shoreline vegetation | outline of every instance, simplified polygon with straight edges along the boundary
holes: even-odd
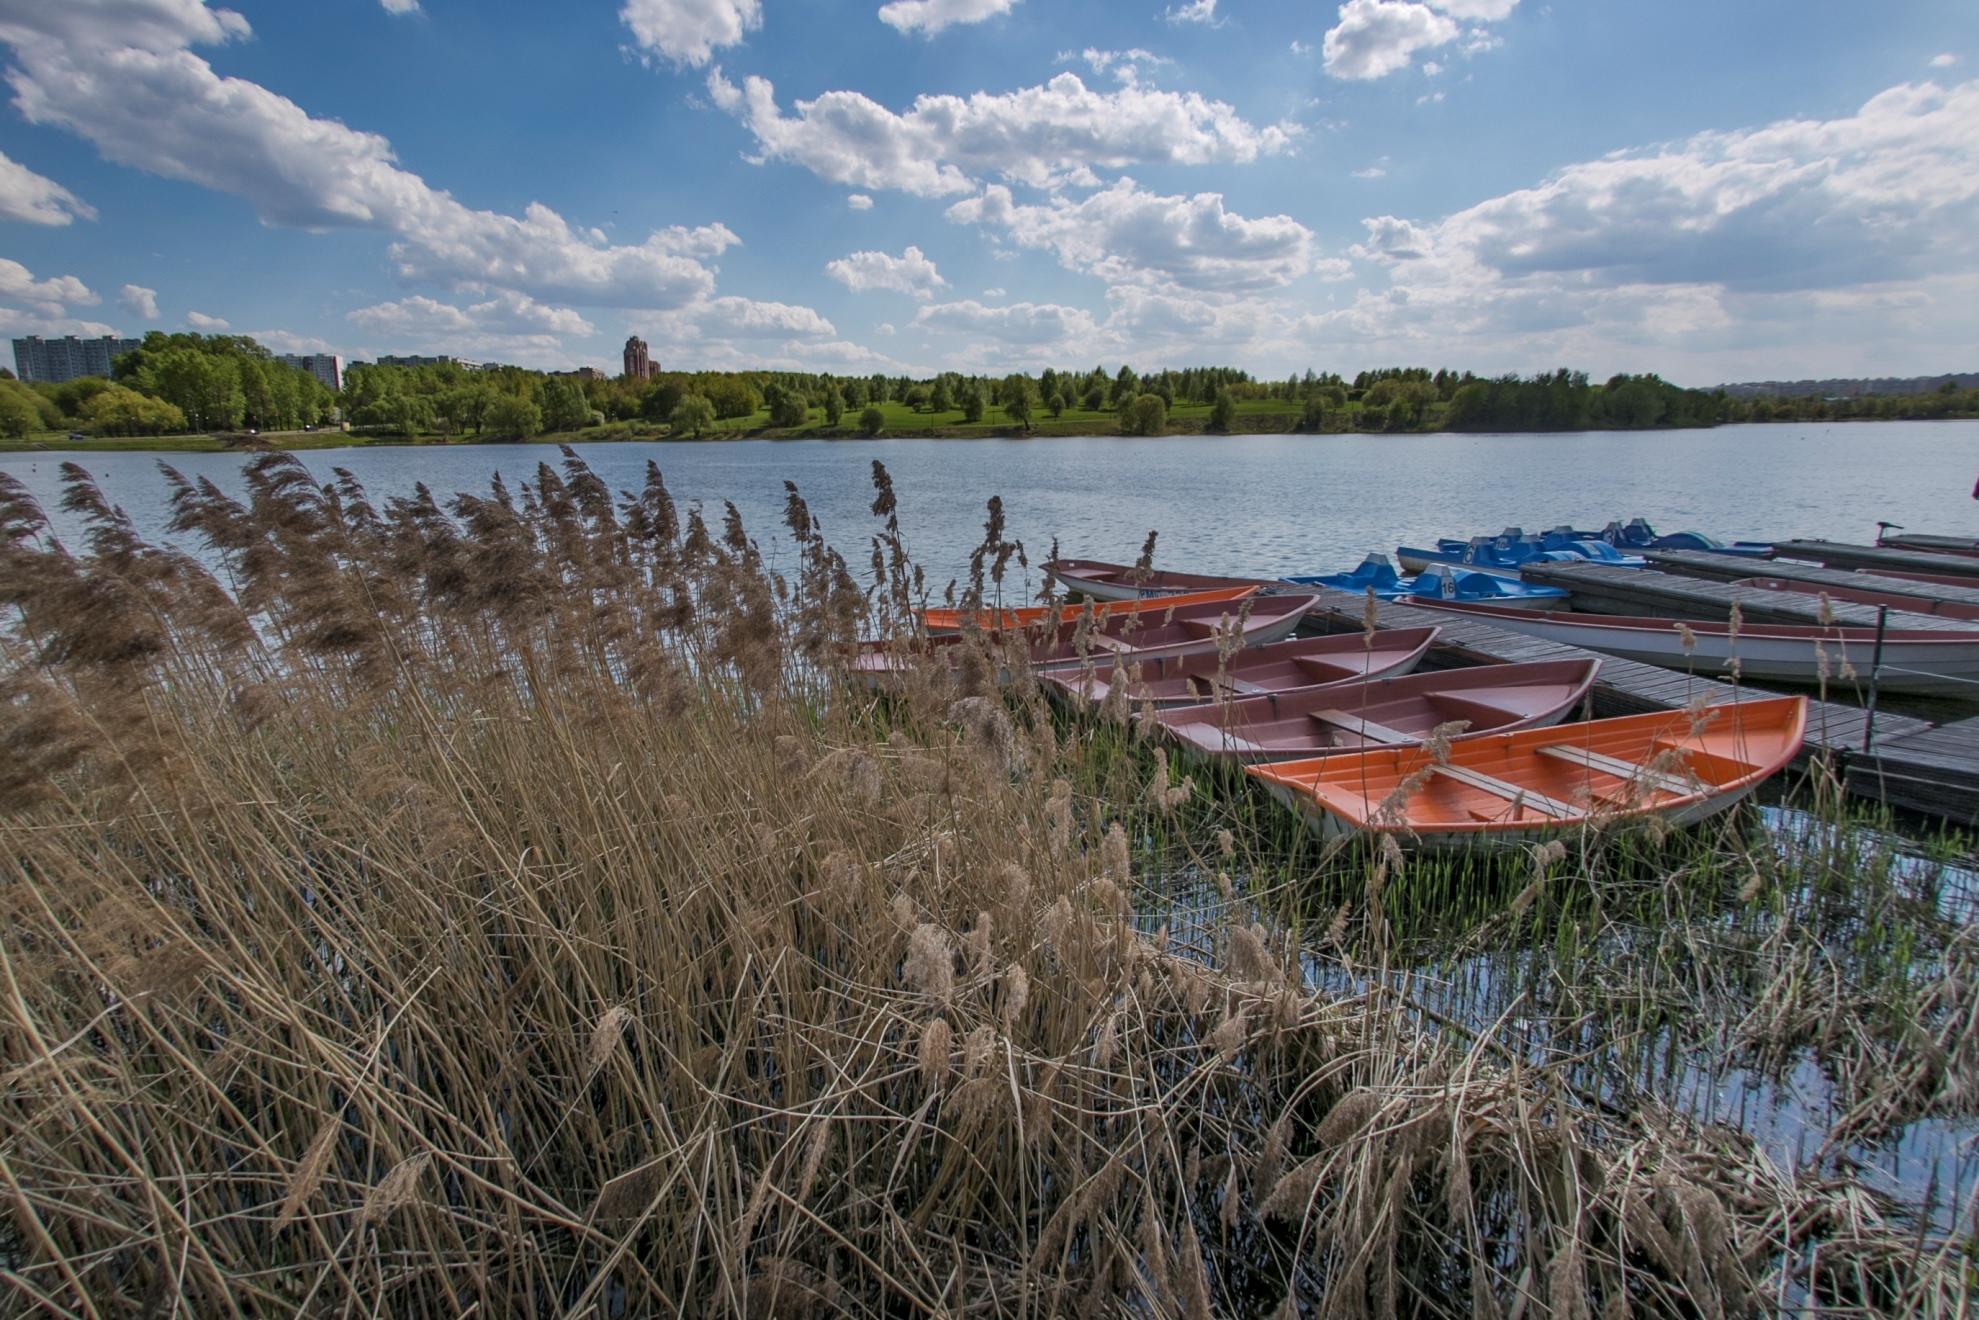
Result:
[[[1468,372],[1408,368],[1259,380],[1233,367],[1203,367],[1138,374],[1129,366],[985,377],[946,373],[927,379],[766,372],[661,372],[646,378],[552,374],[509,367],[352,365],[335,395],[305,373],[276,362],[251,338],[152,332],[140,350],[117,360],[113,381],[88,378],[51,386],[0,380],[0,452],[43,449],[183,451],[511,442],[605,443],[624,440],[931,438],[1296,433],[1322,435],[1673,429],[1759,421],[1979,418],[1979,392],[1948,378],[1940,388],[1918,395],[1777,396],[1684,389],[1648,374],[1593,381],[1579,371],[1482,379]]]
[[[929,595],[998,603],[1008,570],[1029,560],[993,499],[965,581],[930,591],[902,535],[890,477],[873,463],[873,527],[849,560],[825,541],[795,485],[769,554],[734,508],[678,508],[653,464],[639,489],[613,492],[570,450],[520,484],[458,494],[365,491],[347,472],[321,484],[289,453],[254,454],[242,498],[169,471],[178,549],[146,543],[79,466],[65,467],[62,506],[89,530],[61,545],[21,483],[0,474],[0,1042],[5,1310],[447,1314],[770,1314],[1531,1315],[1967,1314],[1977,1193],[1958,1147],[1979,1109],[1979,942],[1969,840],[1899,841],[1889,819],[1853,814],[1821,768],[1787,786],[1798,827],[1770,830],[1750,808],[1694,832],[1592,832],[1497,863],[1413,859],[1390,847],[1323,848],[1258,792],[1173,762],[1116,711],[1070,718],[982,634],[879,698],[843,670],[856,638],[874,629],[911,650]]]

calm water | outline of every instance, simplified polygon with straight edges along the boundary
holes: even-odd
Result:
[[[578,447],[583,456],[613,488],[638,487],[647,459],[658,462],[678,500],[705,502],[715,522],[723,499],[733,499],[768,556],[785,554],[780,521],[785,478],[796,482],[831,539],[857,567],[866,560],[871,459],[880,459],[893,473],[910,548],[936,583],[962,571],[980,535],[987,497],[1002,495],[1011,533],[1042,561],[1055,535],[1068,556],[1131,561],[1149,530],[1160,530],[1159,566],[1225,573],[1280,574],[1345,570],[1370,551],[1503,527],[1602,526],[1610,517],[1646,516],[1662,530],[1696,529],[1727,539],[1808,536],[1867,542],[1880,518],[1936,533],[1979,533],[1979,505],[1970,498],[1979,468],[1979,421],[1740,426],[1693,432],[1320,437],[1274,436],[943,441],[911,440],[609,444]],[[300,455],[314,472],[346,466],[380,499],[424,482],[439,495],[484,488],[496,470],[513,486],[559,456],[551,445],[340,449]],[[0,469],[18,476],[53,510],[60,461],[80,460],[148,535],[161,534],[166,517],[159,461],[237,490],[244,456],[229,454],[49,454],[0,455]]]

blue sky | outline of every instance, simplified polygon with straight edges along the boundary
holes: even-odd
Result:
[[[542,366],[615,365],[626,333],[640,332],[666,367],[772,366],[845,372],[1232,363],[1266,375],[1404,363],[1502,370],[1657,371],[1690,385],[1756,378],[1973,370],[1979,347],[1979,11],[1967,0],[1862,5],[1814,0],[1543,4],[1530,0],[574,0],[554,6],[510,0],[0,0],[8,104],[0,112],[0,335],[226,327],[288,351],[441,352]]]

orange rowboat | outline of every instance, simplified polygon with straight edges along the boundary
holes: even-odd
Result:
[[[1157,597],[1109,602],[1093,602],[1091,606],[1095,619],[1112,619],[1127,615],[1160,615],[1177,607],[1238,601],[1256,594],[1262,586],[1254,584]],[[1078,619],[1087,605],[1064,603],[1054,606],[1023,607],[976,611],[974,617],[977,626],[986,631],[1040,626],[1050,628]],[[955,632],[960,630],[968,612],[954,609],[932,608],[923,612],[924,625],[929,633]]]
[[[1431,850],[1533,843],[1588,828],[1656,816],[1675,826],[1690,824],[1723,813],[1792,761],[1803,743],[1806,699],[1779,697],[1720,704],[1699,712],[1662,712],[1485,736],[1451,744],[1442,763],[1423,747],[1385,747],[1245,768],[1324,836],[1391,834],[1403,843]]]

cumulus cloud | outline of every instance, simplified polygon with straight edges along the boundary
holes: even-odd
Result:
[[[870,211],[874,205],[874,201],[869,195],[858,193],[848,195],[847,202],[849,208],[855,211]]]
[[[1044,188],[1090,175],[1092,168],[1117,169],[1144,162],[1171,164],[1245,163],[1287,150],[1299,130],[1293,125],[1253,126],[1227,104],[1197,95],[1126,86],[1110,92],[1092,91],[1074,74],[1062,73],[1045,85],[999,94],[921,96],[906,113],[896,113],[856,91],[828,91],[814,100],[795,102],[795,114],[782,114],[769,81],[751,76],[738,88],[717,69],[709,74],[708,91],[715,105],[737,116],[755,137],[762,157],[799,164],[832,183],[935,197],[972,191],[981,179],[996,177]]]
[[[1934,55],[1928,63],[1931,68],[1946,69],[1956,66],[1960,61],[1960,57],[1954,53],[1947,52]]]
[[[1165,66],[1173,65],[1175,61],[1141,48],[1122,50],[1102,49],[1087,47],[1076,57],[1082,60],[1097,74],[1114,77],[1118,81],[1127,85],[1137,84],[1144,73]],[[1070,51],[1060,54],[1060,63],[1069,62],[1073,57]]]
[[[1459,20],[1479,22],[1490,22],[1501,21],[1508,18],[1520,0],[1429,0],[1434,8]]]
[[[347,318],[366,331],[389,337],[431,339],[437,336],[536,335],[591,335],[595,328],[573,309],[543,305],[523,295],[508,293],[480,303],[460,306],[417,295],[353,310]]]
[[[231,329],[230,323],[224,318],[213,316],[194,310],[189,310],[186,315],[186,324],[195,330],[205,332],[222,332]]]
[[[25,305],[38,314],[47,317],[60,317],[70,306],[94,306],[101,300],[78,278],[68,275],[37,280],[27,268],[17,261],[0,257],[0,300]]]
[[[77,218],[94,220],[97,213],[66,188],[28,169],[0,152],[0,219],[49,226],[66,226]]]
[[[156,290],[133,284],[124,284],[119,293],[119,302],[126,310],[146,321],[154,321],[159,317]]]
[[[319,337],[307,336],[280,329],[264,329],[250,332],[249,337],[272,352],[280,354],[333,354],[338,351],[327,341]]]
[[[1968,297],[1972,280],[1944,276],[1979,268],[1979,142],[1969,129],[1979,118],[1979,81],[1947,89],[1928,83],[1896,86],[1867,101],[1855,114],[1831,120],[1787,120],[1756,128],[1716,132],[1568,166],[1545,180],[1425,224],[1387,215],[1366,221],[1368,236],[1352,255],[1389,270],[1389,288],[1364,291],[1354,306],[1324,319],[1342,338],[1434,335],[1443,343],[1463,340],[1559,344],[1561,351],[1599,357],[1599,343],[1676,345],[1684,332],[1706,337],[1679,347],[1723,342],[1744,325],[1820,317],[1856,342],[1867,342],[1847,318],[1907,307],[1913,337],[1925,323],[1956,335],[1952,300]]]
[[[1335,77],[1354,80],[1376,79],[1408,66],[1416,51],[1443,45],[1459,37],[1461,29],[1452,19],[1426,5],[1404,0],[1350,0],[1338,8],[1338,23],[1325,34],[1322,45],[1324,68]]]
[[[519,217],[469,208],[398,165],[386,138],[309,115],[294,102],[250,81],[221,77],[189,47],[248,36],[246,20],[195,0],[0,0],[0,41],[12,46],[17,61],[7,74],[19,110],[29,122],[64,128],[92,142],[111,161],[245,198],[265,223],[292,227],[372,229],[393,235],[392,255],[404,276],[442,281],[476,293],[499,287],[538,297],[617,305],[680,306],[711,294],[714,273],[706,262],[739,240],[722,225],[660,231],[640,243],[613,246],[595,231],[578,231],[545,205],[533,204]]]
[[[661,57],[678,68],[707,66],[717,49],[740,44],[750,32],[762,28],[761,0],[626,0],[618,15],[643,55]]]
[[[900,257],[895,257],[882,251],[860,251],[827,263],[824,271],[833,279],[858,292],[880,290],[891,291],[922,299],[931,298],[935,290],[947,286],[947,281],[939,274],[936,264],[916,246],[908,246]]]
[[[420,5],[419,0],[380,0],[382,7],[387,13],[397,16],[409,15],[420,11]]]
[[[1009,12],[1019,0],[891,0],[878,10],[878,19],[903,33],[921,31],[930,36],[948,26],[977,23]]]
[[[1002,306],[988,306],[972,299],[923,307],[916,317],[916,324],[928,330],[953,332],[990,338],[1007,343],[1033,345],[1066,343],[1075,340],[1088,341],[1098,329],[1094,316],[1082,308],[1052,304],[1019,303]]]
[[[1218,0],[1186,0],[1182,4],[1169,7],[1164,14],[1166,21],[1176,24],[1194,23],[1219,27],[1222,22],[1216,14]]]
[[[1134,284],[1229,293],[1283,286],[1313,268],[1312,232],[1287,215],[1246,218],[1227,210],[1220,194],[1204,192],[1189,196],[1164,196],[1142,190],[1130,179],[1077,201],[1058,195],[1037,204],[1018,204],[1007,187],[992,184],[978,196],[953,204],[946,214],[951,221],[978,225],[1003,235],[1018,246],[1051,251],[1066,268],[1097,276],[1113,284]]]
[[[730,296],[710,299],[687,310],[687,318],[702,336],[710,338],[762,338],[801,339],[827,337],[837,334],[833,324],[810,307]]]

